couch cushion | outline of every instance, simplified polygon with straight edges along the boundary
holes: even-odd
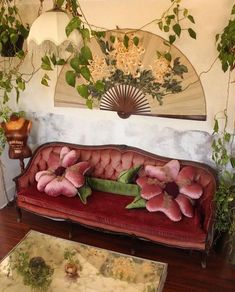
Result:
[[[92,195],[85,206],[78,197],[71,198],[60,196],[55,198],[38,191],[35,184],[27,188],[19,191],[17,199],[19,207],[27,206],[27,209],[37,213],[38,212],[46,216],[68,219],[94,227],[104,228],[108,230],[131,234],[140,237],[174,246],[179,246],[197,249],[205,249],[205,243],[206,235],[200,224],[200,219],[196,208],[195,218],[189,218],[185,217],[179,222],[173,222],[167,218],[163,213],[150,213],[145,209],[140,209],[128,210],[124,207],[133,201],[133,197],[117,195],[102,192],[94,191]],[[39,211],[43,209],[43,213]]]

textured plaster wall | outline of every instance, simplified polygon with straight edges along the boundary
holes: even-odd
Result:
[[[49,89],[40,85],[41,72],[34,76],[21,98],[18,108],[28,111],[33,120],[33,127],[29,141],[33,148],[43,142],[56,140],[72,142],[82,144],[125,144],[135,146],[157,154],[182,159],[195,160],[212,164],[210,157],[210,145],[214,114],[225,107],[228,75],[222,72],[220,63],[217,61],[210,72],[200,76],[205,93],[207,106],[207,122],[179,120],[140,116],[132,116],[126,120],[119,119],[116,113],[74,108],[54,108],[54,90],[56,83],[57,71],[50,74],[51,80]],[[234,0],[216,0],[212,1],[196,0],[183,0],[182,5],[190,9],[196,21],[194,28],[197,32],[197,41],[193,40],[184,35],[175,44],[189,59],[196,70],[198,74],[207,70],[216,58],[215,36],[227,23]],[[121,28],[138,28],[159,16],[171,2],[166,0],[80,0],[81,5],[90,23],[109,29],[115,28],[117,24]],[[3,158],[6,167],[5,178],[8,191],[12,194],[13,186],[12,179],[19,171],[18,162],[8,160],[6,153]],[[40,1],[20,0],[22,13],[26,15],[24,19],[30,23],[35,19]],[[229,104],[229,114],[231,118],[229,122],[229,128],[232,129],[235,110],[235,99],[231,98]],[[144,29],[165,37],[158,29],[154,23]],[[22,69],[27,72],[32,69],[29,58]],[[44,0],[44,10],[51,8],[52,1]],[[235,92],[235,84],[230,95],[233,97]]]

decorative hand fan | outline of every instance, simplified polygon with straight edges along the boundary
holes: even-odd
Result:
[[[142,31],[138,31],[139,46],[133,42],[135,34],[133,30],[117,30],[113,32],[106,32],[106,39],[111,40],[110,35],[115,36],[115,42],[113,42],[113,49],[109,52],[108,57],[110,62],[107,62],[107,55],[103,54],[100,47],[94,39],[91,39],[90,45],[93,55],[93,59],[90,64],[90,70],[95,80],[103,80],[105,85],[105,93],[97,101],[93,106],[94,109],[116,111],[121,118],[128,118],[131,114],[140,115],[147,115],[171,118],[198,120],[206,120],[206,106],[204,94],[201,82],[195,70],[192,65],[183,53],[173,45],[170,52],[171,56],[171,60],[164,57],[169,48],[165,43],[163,38],[148,32]],[[80,96],[75,88],[69,86],[65,80],[65,73],[71,69],[68,64],[65,64],[61,71],[56,85],[55,94],[55,106],[77,107],[86,108],[86,100]],[[125,48],[125,44],[121,39],[126,33],[130,38],[129,48]],[[79,78],[77,85],[85,83],[84,78]]]

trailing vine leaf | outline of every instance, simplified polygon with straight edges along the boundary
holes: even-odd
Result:
[[[170,34],[169,39],[170,44],[173,44],[175,42],[176,38],[176,36],[175,35],[171,35]]]
[[[88,81],[90,80],[91,76],[91,74],[88,67],[87,66],[83,66],[80,68],[80,72],[83,77]]]
[[[84,98],[88,98],[88,97],[90,94],[88,88],[88,86],[84,84],[80,85],[78,85],[76,89],[77,89],[78,93]]]
[[[66,74],[66,81],[70,86],[75,87],[76,80],[76,76],[75,72],[70,70],[71,71],[67,71]]]
[[[70,60],[70,65],[78,74],[80,71],[80,66],[81,64],[80,59],[78,55],[75,56],[75,57]]]
[[[230,160],[231,165],[234,169],[235,167],[235,157],[231,157]]]
[[[81,49],[81,56],[88,61],[88,60],[92,60],[93,58],[92,53],[89,47],[87,46],[83,46]]]
[[[76,16],[72,18],[66,27],[66,29],[65,29],[67,37],[71,34],[73,30],[78,29],[80,28],[81,24],[81,19],[77,16]]]
[[[193,23],[195,23],[195,21],[192,15],[189,15],[187,16],[189,20]]]
[[[188,32],[191,38],[196,39],[196,33],[191,27],[190,29],[189,27]]]
[[[46,74],[45,73],[41,81],[41,84],[45,86],[49,86],[48,81],[49,79],[50,81],[50,77]]]
[[[105,89],[105,85],[101,80],[97,80],[95,84],[95,89],[99,92],[103,93]]]
[[[94,108],[93,107],[93,100],[91,99],[87,99],[86,102],[86,106],[90,109]]]
[[[173,31],[177,34],[175,35],[180,36],[181,32],[181,27],[177,22],[174,26],[173,24]]]
[[[84,41],[86,42],[90,41],[90,33],[89,29],[85,28],[83,28],[79,30],[81,34]]]
[[[51,62],[48,56],[43,56],[41,60],[42,60],[41,67],[43,70],[48,70],[46,71],[53,70],[51,64]]]

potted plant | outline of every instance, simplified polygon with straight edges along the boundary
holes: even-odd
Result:
[[[24,40],[27,38],[29,31],[29,26],[22,23],[17,6],[15,5],[15,1],[11,0],[1,0],[0,17],[0,48],[1,56],[6,57],[14,57],[17,53],[22,54],[21,50],[22,50]]]
[[[221,34],[217,34],[216,36],[218,55],[222,65],[222,70],[225,72],[229,71],[229,75],[226,105],[226,107],[223,112],[218,113],[215,117],[214,129],[212,147],[212,158],[217,166],[219,182],[218,189],[216,193],[216,211],[215,230],[218,235],[225,234],[224,238],[226,240],[225,245],[227,248],[229,258],[235,262],[235,183],[235,161],[234,144],[235,130],[233,129],[232,133],[227,130],[227,126],[229,118],[227,113],[229,101],[229,88],[231,84],[231,73],[235,67],[235,5],[234,3],[231,13],[231,18]],[[221,122],[223,122],[223,126],[221,128]]]

